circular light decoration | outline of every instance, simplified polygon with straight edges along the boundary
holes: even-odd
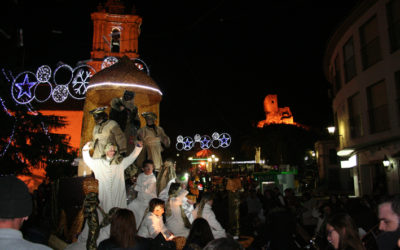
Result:
[[[101,69],[104,69],[111,66],[112,65],[118,62],[119,61],[116,57],[110,56],[108,57],[106,57],[103,61],[102,66],[101,64]]]
[[[199,143],[202,150],[203,149],[209,149],[210,147],[217,148],[221,147],[224,148],[230,146],[231,142],[231,137],[228,133],[224,133],[218,134],[220,133],[214,132],[211,137],[209,135],[205,135],[201,136],[197,133],[194,137],[194,141],[190,136],[184,137],[180,134],[177,138],[176,149],[180,151],[183,149],[187,151],[193,148],[193,147],[195,143]]]
[[[85,98],[85,95],[87,91],[87,87],[89,83],[90,79],[96,72],[94,68],[92,66],[88,65],[80,65],[74,69],[72,74],[73,76],[71,83],[68,84],[68,89],[70,96],[76,99],[80,100]]]
[[[51,68],[49,66],[45,65],[39,67],[36,73],[36,77],[39,82],[48,82],[50,80],[51,76]]]
[[[36,85],[34,89],[34,94],[35,100],[41,103],[42,103],[48,100],[51,96],[53,91],[52,84],[48,82],[41,82],[41,83]],[[37,91],[37,87],[42,87],[44,83],[48,84],[48,85],[50,89],[49,93],[47,97],[43,99],[38,98],[36,92]]]
[[[54,89],[52,93],[52,97],[55,102],[60,103],[64,102],[67,98],[69,93],[68,88],[66,85],[57,85]]]
[[[179,143],[183,143],[183,136],[181,135],[180,134],[177,138],[177,142]]]
[[[215,139],[211,141],[211,146],[216,149],[220,147],[221,143],[220,143],[219,139]]]
[[[32,101],[35,97],[32,93],[32,89],[37,83],[36,79],[36,75],[34,73],[27,71],[26,71],[17,75],[14,80],[12,84],[11,90],[11,94],[15,102],[19,104],[26,104]],[[31,75],[31,77],[28,76]]]
[[[212,134],[212,138],[215,140],[218,140],[219,137],[219,133],[215,132]]]
[[[70,83],[73,77],[73,68],[66,64],[63,64],[56,68],[55,72],[54,70],[53,79],[55,84],[58,85],[66,85]],[[64,82],[65,83],[57,82],[56,79],[58,75],[58,78],[67,79],[69,78],[69,80]],[[66,74],[62,71],[65,70],[67,75],[63,75],[63,73]]]
[[[139,58],[136,58],[133,60],[135,65],[138,69],[146,72],[148,76],[149,74],[150,76],[150,71],[148,66],[147,65],[143,60]]]
[[[201,137],[200,143],[200,147],[203,149],[209,149],[212,141],[210,137],[211,136],[205,135]]]
[[[220,145],[221,147],[225,148],[229,146],[231,142],[231,137],[230,135],[226,133],[222,133],[219,137]]]
[[[191,149],[193,147],[194,143],[193,139],[190,137],[188,136],[184,138],[183,141],[183,149],[187,151]]]

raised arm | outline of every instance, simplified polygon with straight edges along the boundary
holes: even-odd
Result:
[[[125,169],[133,163],[136,159],[140,153],[143,147],[143,145],[141,141],[138,141],[136,146],[135,148],[130,155],[126,157],[122,160],[121,164],[123,167]]]
[[[85,163],[89,168],[93,171],[95,160],[90,156],[89,149],[90,151],[90,146],[91,142],[87,142],[82,149],[82,156]]]

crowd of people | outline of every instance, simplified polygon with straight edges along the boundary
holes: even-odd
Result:
[[[246,249],[266,249],[270,250],[287,249],[352,249],[359,250],[380,249],[400,249],[400,196],[374,197],[369,196],[350,198],[344,195],[316,196],[310,192],[296,196],[291,188],[282,191],[277,187],[265,190],[247,189],[240,191],[240,231],[242,236],[250,236],[252,240],[251,244],[246,245]],[[163,189],[168,189],[167,196],[159,197],[156,193],[156,179],[151,161],[145,161],[142,175],[155,177],[150,183],[153,195],[145,198],[147,205],[141,214],[137,215],[136,207],[132,207],[133,202],[114,209],[110,226],[102,229],[97,240],[97,249],[183,249],[187,250],[208,249],[245,249],[239,238],[236,241],[231,233],[231,223],[228,213],[229,195],[227,190],[208,192],[200,192],[197,202],[189,198],[190,194],[187,185],[187,180],[182,173],[176,173]],[[24,183],[13,176],[0,177],[1,192],[0,221],[0,249],[28,249],[50,249],[43,244],[33,243],[23,239],[21,231],[22,224],[32,212],[34,203]],[[66,249],[86,249],[86,237],[82,236],[81,240],[69,245]],[[149,188],[145,188],[138,183],[137,196],[145,195]],[[12,248],[3,248],[12,244]],[[83,230],[81,234],[88,233]]]
[[[151,112],[141,113],[146,121],[146,127],[140,127],[137,108],[133,104],[134,92],[125,91],[124,96],[112,100],[112,118],[118,121],[110,120],[102,107],[91,111],[96,123],[93,132],[93,140],[85,144],[82,150],[83,161],[92,172],[98,183],[98,190],[90,193],[90,200],[85,211],[87,219],[75,240],[64,249],[177,249],[181,250],[216,249],[245,249],[286,250],[305,249],[368,250],[372,249],[387,250],[400,249],[400,196],[350,198],[344,195],[317,196],[309,191],[298,195],[291,187],[281,190],[282,186],[276,186],[262,190],[253,182],[233,176],[225,177],[226,181],[213,186],[208,183],[206,189],[201,189],[188,180],[195,177],[178,170],[173,159],[163,160],[161,156],[162,146],[170,145],[170,140],[161,127],[155,125],[156,115]],[[21,227],[32,212],[32,203],[37,210],[33,213],[39,218],[44,218],[49,211],[48,202],[49,197],[42,192],[36,192],[34,202],[24,183],[13,176],[2,176],[0,180],[0,249],[50,249],[42,244],[32,243],[22,238]],[[130,171],[127,178],[127,170],[136,168],[141,167],[139,171]]]

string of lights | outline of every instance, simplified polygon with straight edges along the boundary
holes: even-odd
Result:
[[[177,138],[176,148],[178,151],[185,150],[187,151],[192,149],[194,147],[195,143],[199,143],[201,148],[204,149],[214,148],[216,149],[220,147],[225,148],[229,146],[231,142],[231,136],[227,133],[222,133],[220,134],[216,132],[214,132],[211,137],[207,135],[202,136],[198,134],[194,135],[194,140],[189,136],[184,137],[180,134]]]

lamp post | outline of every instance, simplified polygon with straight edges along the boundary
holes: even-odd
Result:
[[[215,164],[219,161],[219,157],[218,159],[215,155],[210,155],[212,156],[207,159],[212,168],[212,172],[216,171],[215,170]]]

